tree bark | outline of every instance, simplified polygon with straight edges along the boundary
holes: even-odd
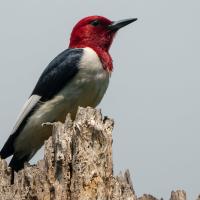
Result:
[[[39,161],[36,165],[32,165],[26,164],[24,169],[15,174],[13,186],[11,183],[11,170],[7,165],[5,160],[0,159],[0,200],[21,200],[25,199],[38,200],[119,200],[157,200],[156,198],[150,195],[144,195],[141,197],[137,198],[131,181],[130,175],[128,169],[125,173],[115,177],[113,175],[112,150],[112,132],[114,124],[113,120],[106,117],[102,117],[101,111],[87,107],[89,108],[79,108],[75,121],[72,121],[69,115],[66,118],[65,123],[55,122],[57,123],[46,123],[45,126],[53,126],[53,131],[52,135],[45,143],[45,148],[44,159]],[[173,193],[172,191],[171,200],[186,200],[186,195],[184,191],[178,191]]]

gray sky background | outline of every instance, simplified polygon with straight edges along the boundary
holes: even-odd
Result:
[[[138,21],[128,26],[119,32],[110,51],[114,61],[114,69],[109,88],[100,106],[104,114],[115,119],[115,127],[113,135],[114,141],[114,166],[116,175],[120,170],[130,169],[135,189],[138,195],[145,193],[150,193],[158,197],[164,196],[167,200],[171,190],[181,188],[187,191],[190,199],[194,199],[200,192],[200,158],[199,154],[200,132],[200,31],[200,0],[126,0],[68,1],[31,0],[5,1],[1,0],[0,11],[0,65],[1,69],[0,78],[0,89],[1,93],[0,104],[0,119],[1,123],[0,130],[1,135],[0,146],[2,146],[9,135],[17,115],[23,104],[30,94],[39,76],[48,63],[59,53],[67,47],[70,33],[73,26],[78,20],[86,16],[96,14],[105,16],[113,20],[117,20],[132,17],[138,17]],[[33,163],[43,156],[41,150],[34,158]]]

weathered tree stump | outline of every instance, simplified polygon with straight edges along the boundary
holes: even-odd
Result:
[[[64,124],[57,122],[52,124],[48,123],[44,125],[49,126],[53,126],[53,131],[52,135],[45,143],[45,148],[44,159],[40,161],[35,165],[31,166],[29,164],[25,165],[24,169],[15,174],[13,186],[11,184],[11,171],[5,160],[0,160],[0,200],[20,200],[24,199],[43,200],[124,200],[157,200],[156,198],[150,195],[144,195],[139,198],[136,197],[130,177],[130,175],[128,171],[116,177],[113,176],[112,149],[112,132],[114,124],[113,120],[103,117],[100,111],[89,107],[87,108],[79,108],[75,121],[72,121],[69,115],[67,116]],[[186,195],[184,191],[178,191],[173,193],[172,191],[171,200],[186,200]]]

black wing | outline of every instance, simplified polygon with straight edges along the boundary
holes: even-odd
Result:
[[[50,99],[62,89],[66,84],[78,71],[78,65],[80,61],[81,57],[83,53],[83,49],[67,49],[55,58],[48,66],[42,74],[38,81],[38,82],[32,93],[32,95],[36,94],[42,97],[41,101],[45,101]]]
[[[30,97],[24,106],[19,116],[12,132],[7,141],[3,147],[0,153],[1,158],[6,158],[14,153],[14,142],[17,137],[20,133],[24,127],[28,119],[34,112],[37,108],[39,100],[40,101],[44,102],[49,100],[63,88],[75,75],[78,71],[78,65],[80,61],[81,57],[83,53],[83,49],[67,49],[57,56],[57,57],[53,59],[44,71],[38,81]]]

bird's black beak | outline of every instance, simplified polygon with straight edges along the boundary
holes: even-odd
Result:
[[[129,18],[131,19],[119,20],[121,21],[111,22],[113,23],[109,25],[108,28],[109,30],[113,31],[117,31],[121,28],[137,20],[137,18]]]

